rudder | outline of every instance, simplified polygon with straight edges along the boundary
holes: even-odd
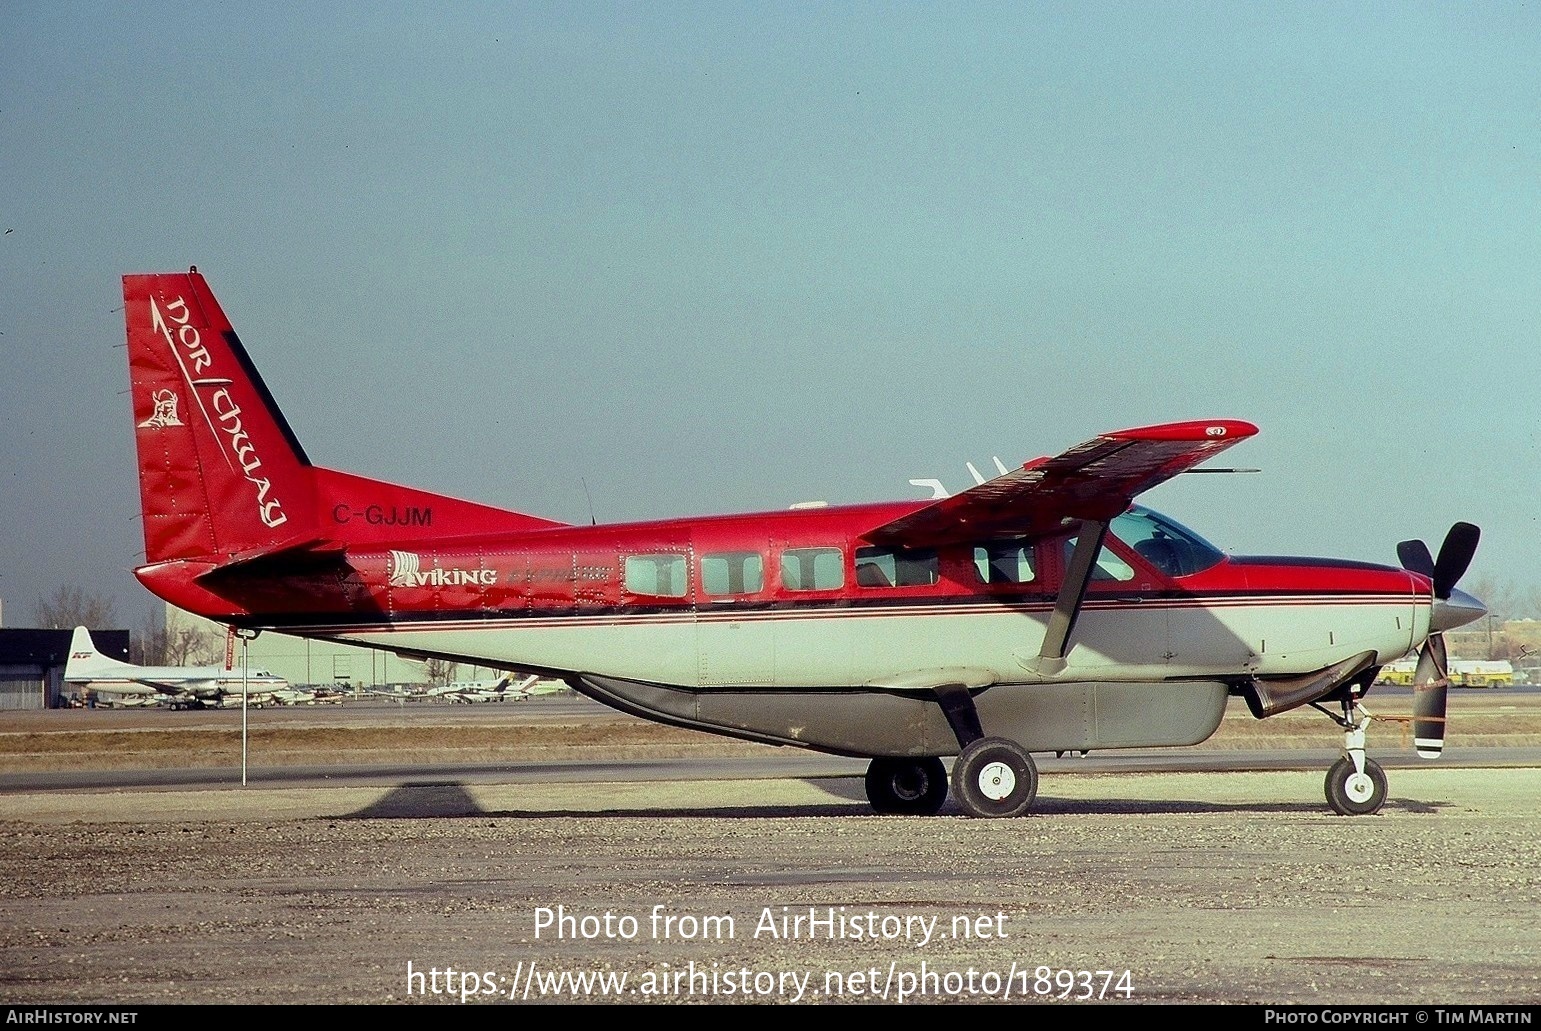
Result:
[[[186,273],[125,275],[123,283],[132,401],[147,563],[186,558],[222,558],[269,547],[313,531],[315,524],[315,488],[311,465],[205,281],[195,268]]]

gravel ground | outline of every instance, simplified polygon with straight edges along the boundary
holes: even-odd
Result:
[[[1322,773],[1044,774],[1034,816],[1006,821],[872,816],[855,778],[584,784],[467,784],[430,777],[402,786],[12,794],[0,797],[0,976],[8,1004],[403,1003],[727,1003],[1059,1001],[1063,1004],[1532,1005],[1540,998],[1541,770],[1428,767],[1393,771],[1390,803],[1376,817],[1334,817],[1322,801]],[[564,975],[626,977],[626,985],[546,981]]]

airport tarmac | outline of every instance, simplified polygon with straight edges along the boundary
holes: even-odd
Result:
[[[1382,735],[1391,799],[1378,816],[1333,816],[1321,789],[1333,735],[1325,720],[1295,759],[1253,762],[1258,742],[1186,751],[1191,767],[1156,768],[1124,755],[1046,758],[1034,815],[1014,820],[874,816],[864,803],[858,763],[773,749],[714,755],[665,734],[659,754],[605,764],[562,759],[393,766],[380,754],[374,775],[320,763],[251,781],[192,787],[167,767],[164,781],[113,787],[111,777],[134,772],[82,755],[75,764],[84,783],[61,783],[59,767],[10,773],[1,797],[0,972],[10,1004],[305,1003],[968,1003],[1528,1006],[1541,999],[1541,931],[1533,903],[1541,886],[1541,764],[1533,761],[1526,695],[1485,695],[1503,734],[1469,739],[1439,763],[1401,762],[1395,732]],[[575,709],[475,706],[421,722],[610,723],[578,702]],[[1452,730],[1489,719],[1466,693],[1452,700]],[[65,732],[57,721],[43,731],[3,714],[0,737]]]

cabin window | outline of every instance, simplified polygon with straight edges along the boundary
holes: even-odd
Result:
[[[857,549],[855,556],[856,583],[863,587],[925,586],[937,583],[939,579],[939,567],[937,553],[930,549],[907,549],[883,547],[866,547]]]
[[[1036,579],[1036,570],[1034,564],[1034,547],[1031,542],[1017,541],[993,541],[973,546],[974,567],[980,582],[990,584],[1019,584],[1030,583]]]
[[[764,586],[764,560],[760,554],[753,552],[729,552],[703,555],[700,560],[701,582],[704,594],[711,597],[718,597],[758,593]]]
[[[786,589],[795,591],[832,590],[841,588],[844,584],[843,554],[839,548],[805,548],[787,550],[782,553],[780,567],[782,584]]]
[[[625,561],[624,579],[626,590],[635,594],[668,597],[683,597],[687,594],[686,559],[683,554],[651,554],[636,556],[628,556]]]
[[[1135,578],[1135,571],[1131,566],[1107,547],[1105,543],[1099,551],[1091,577],[1092,582],[1106,581],[1129,582]],[[1077,539],[1073,536],[1066,539],[1063,552],[1064,565],[1068,571]]]

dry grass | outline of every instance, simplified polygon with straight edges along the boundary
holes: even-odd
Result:
[[[247,751],[269,766],[392,763],[408,764],[525,762],[773,755],[774,747],[607,714],[592,718],[550,719],[511,717],[505,709],[482,719],[447,722],[422,712],[425,718],[353,723],[346,711],[301,723],[251,727]],[[99,729],[0,729],[0,773],[77,770],[189,768],[231,765],[241,760],[240,724],[228,719],[219,724],[166,722],[136,726],[131,718],[123,725]],[[1486,694],[1453,702],[1447,744],[1452,747],[1541,747],[1541,695],[1514,699]],[[1258,722],[1243,708],[1233,706],[1212,738],[1196,747],[1214,749],[1336,748],[1342,740],[1337,729],[1319,712],[1307,708]],[[1389,701],[1371,710],[1379,719],[1370,731],[1371,745],[1411,747],[1411,728],[1405,708]]]
[[[260,755],[267,766],[390,763],[479,763],[751,755],[770,747],[665,726],[640,723],[635,725],[565,724],[534,726],[360,726],[255,728],[247,736],[248,753]],[[183,768],[228,765],[241,759],[241,734],[238,728],[190,728],[170,730],[121,730],[0,733],[0,772],[51,771],[77,769]]]

